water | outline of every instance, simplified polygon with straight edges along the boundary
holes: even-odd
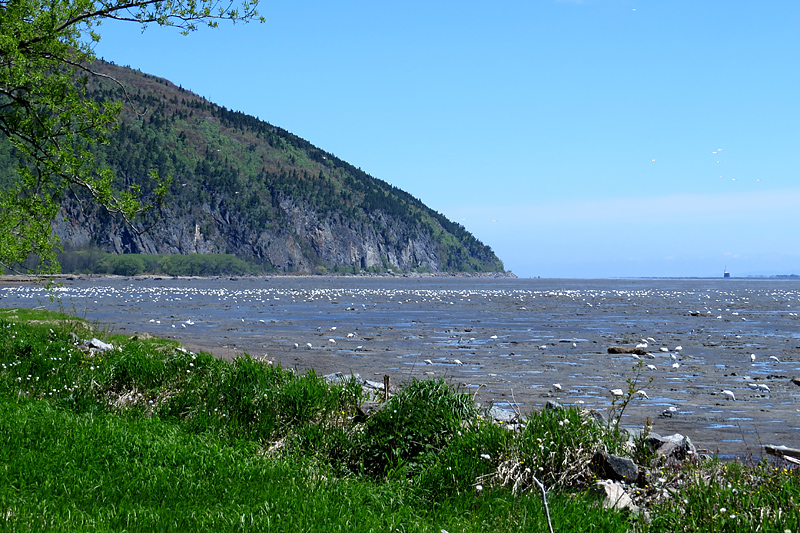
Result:
[[[608,411],[611,401],[609,388],[627,388],[626,379],[638,377],[651,399],[637,399],[625,410],[627,427],[651,420],[657,433],[686,433],[707,450],[744,454],[766,443],[800,447],[798,402],[800,390],[790,379],[800,374],[800,281],[787,279],[542,280],[538,279],[291,277],[225,279],[150,279],[101,278],[68,280],[57,291],[61,303],[51,303],[45,290],[29,285],[0,287],[0,307],[60,307],[111,326],[115,333],[131,334],[144,332],[177,339],[192,349],[203,349],[228,358],[245,352],[303,370],[356,372],[369,379],[389,373],[394,383],[414,378],[441,377],[463,386],[479,400],[521,406],[523,411],[538,408],[550,399]],[[631,370],[639,362],[632,355],[608,354],[608,346],[645,343],[650,354],[642,362],[657,369]],[[747,383],[768,383],[771,392],[751,390]],[[679,408],[670,419],[659,416],[670,406]],[[734,391],[736,402],[724,399],[722,389]]]

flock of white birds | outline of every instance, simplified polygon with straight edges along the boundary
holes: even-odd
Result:
[[[715,401],[771,400],[776,394],[792,402],[796,396],[784,382],[769,381],[773,375],[787,375],[799,367],[797,357],[780,357],[759,344],[765,321],[781,321],[783,332],[800,331],[800,291],[791,283],[750,287],[731,285],[731,289],[653,288],[642,282],[626,288],[534,289],[448,288],[412,288],[399,282],[397,289],[349,280],[340,287],[317,286],[314,278],[270,284],[254,281],[208,283],[197,280],[83,282],[55,288],[62,301],[95,319],[115,321],[98,313],[107,308],[116,309],[117,317],[156,333],[167,327],[178,339],[213,335],[224,321],[234,337],[237,330],[267,343],[272,331],[292,329],[297,338],[274,338],[268,351],[301,350],[323,351],[348,362],[369,363],[370,358],[386,357],[385,351],[398,350],[399,368],[428,375],[444,376],[492,391],[501,391],[504,382],[515,385],[517,397],[554,397],[564,402],[606,405],[627,397],[652,404],[655,412],[667,418],[684,411],[676,390],[689,387],[708,395],[708,405],[722,406]],[[46,290],[32,286],[0,287],[0,307],[50,305]],[[373,332],[388,330],[415,348],[402,351],[403,342],[382,345]],[[609,344],[628,344],[639,352],[612,357],[604,352]],[[634,364],[642,375],[638,387],[620,386]],[[669,330],[675,320],[693,321],[693,331]],[[728,351],[707,341],[714,335],[734,347]],[[547,381],[547,373],[565,368],[572,371],[559,373],[559,382]],[[650,387],[645,385],[648,374],[657,378]]]

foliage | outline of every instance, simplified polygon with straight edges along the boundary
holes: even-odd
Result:
[[[210,276],[260,274],[272,269],[268,266],[260,265],[248,262],[229,254],[189,254],[185,255],[135,254],[110,254],[92,250],[74,251],[58,254],[62,273],[95,274],[112,274],[126,276],[133,276],[141,274],[161,274],[171,276]]]
[[[148,210],[150,206],[142,201],[140,184],[130,184],[122,188],[114,188],[114,173],[97,159],[93,146],[107,142],[122,106],[119,102],[97,101],[86,97],[89,78],[100,75],[92,70],[93,46],[100,38],[98,28],[104,19],[126,20],[145,25],[175,26],[184,32],[193,31],[200,22],[213,26],[223,19],[248,21],[256,16],[255,1],[243,0],[240,11],[236,4],[221,4],[211,0],[145,0],[98,2],[94,0],[56,0],[46,3],[30,0],[0,1],[0,130],[19,162],[15,170],[16,179],[6,179],[0,198],[0,265],[9,266],[22,263],[31,254],[37,255],[45,271],[57,271],[56,249],[59,243],[50,228],[65,195],[78,188],[93,202],[133,223],[134,217]],[[167,191],[168,180],[153,187],[153,202],[158,203]],[[150,179],[156,178],[155,173],[147,171]]]
[[[253,240],[242,236],[269,232],[278,242],[295,233],[286,213],[299,209],[313,210],[323,225],[343,222],[358,234],[378,236],[388,247],[403,248],[410,238],[421,238],[435,248],[442,271],[503,271],[503,265],[492,251],[464,228],[423,204],[420,200],[280,128],[250,116],[218,106],[163,79],[97,60],[92,67],[103,76],[89,79],[85,95],[98,103],[125,102],[116,128],[107,132],[108,143],[88,146],[94,157],[114,172],[112,187],[119,191],[136,184],[144,198],[155,196],[157,182],[148,178],[150,171],[173,177],[163,201],[163,221],[149,230],[153,240],[171,238],[176,221],[185,220],[190,231],[196,226],[205,239],[247,261],[253,253]],[[339,264],[321,260],[313,242],[298,242],[311,271],[317,266],[333,272],[342,267],[359,270],[394,268],[385,252],[377,265],[363,265],[358,262]],[[82,217],[97,222],[97,227],[123,227],[114,218],[73,198],[63,204],[70,221]],[[106,251],[150,252],[140,248],[119,249],[102,231],[91,244]],[[13,159],[10,155],[5,160],[0,156],[0,176]],[[429,269],[429,264],[412,264],[409,269]],[[77,194],[77,199],[88,200],[85,195]],[[283,271],[290,266],[275,265]]]
[[[725,532],[758,531],[782,533],[786,531],[797,531],[800,526],[800,515],[797,511],[800,500],[800,469],[789,463],[777,463],[763,460],[755,464],[736,462],[724,462],[715,459],[704,465],[690,465],[685,469],[670,468],[662,469],[662,476],[681,486],[673,498],[664,499],[653,506],[654,516],[648,531],[655,532],[683,531],[688,532],[716,531]]]
[[[382,409],[368,419],[364,429],[363,459],[366,470],[379,477],[402,471],[407,466],[413,467],[422,454],[430,452],[436,453],[455,437],[462,423],[476,414],[471,398],[467,394],[455,392],[442,380],[414,380],[399,393],[391,398]]]
[[[72,316],[41,311],[0,310],[0,525],[13,530],[241,530],[243,522],[249,529],[328,531],[543,531],[547,527],[541,498],[529,482],[533,473],[547,484],[554,531],[795,531],[800,525],[796,511],[800,490],[800,472],[787,464],[708,461],[664,462],[654,467],[640,491],[648,494],[649,521],[600,508],[583,489],[586,482],[569,482],[589,462],[582,451],[604,448],[625,454],[612,425],[593,422],[576,409],[549,409],[527,416],[521,429],[509,429],[480,417],[469,397],[439,381],[412,381],[365,422],[356,414],[363,397],[356,379],[332,386],[313,373],[302,375],[248,356],[229,362],[185,351],[172,341],[109,338],[116,348],[103,352],[89,350],[80,339],[95,333]],[[516,491],[503,475],[518,474]]]
[[[577,408],[545,409],[539,413],[531,413],[527,418],[525,427],[516,441],[513,451],[498,470],[498,479],[504,484],[510,484],[514,492],[528,489],[533,485],[533,475],[548,487],[558,489],[569,486],[586,484],[586,465],[596,449],[601,447],[615,449],[619,448],[619,443],[612,434],[608,434],[594,419],[583,417]]]

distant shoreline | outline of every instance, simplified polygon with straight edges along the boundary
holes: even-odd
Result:
[[[510,272],[455,272],[421,273],[406,272],[398,273],[373,273],[355,274],[345,273],[337,274],[331,273],[320,275],[305,273],[282,273],[251,275],[180,276],[175,276],[163,274],[140,274],[133,276],[127,276],[112,274],[52,274],[40,276],[25,274],[16,274],[0,275],[0,283],[16,284],[21,283],[38,283],[49,280],[56,281],[79,279],[133,279],[140,280],[183,279],[187,280],[198,279],[267,279],[276,277],[287,278],[301,278],[320,279],[353,278],[448,278],[517,279],[516,274]]]

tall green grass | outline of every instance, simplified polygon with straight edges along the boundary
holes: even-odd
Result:
[[[637,489],[651,516],[648,522],[633,514],[603,510],[585,490],[593,483],[588,460],[597,448],[625,454],[623,436],[610,425],[599,425],[572,409],[558,409],[529,414],[521,430],[512,431],[483,417],[470,396],[438,380],[409,382],[366,421],[357,411],[365,396],[355,380],[332,386],[312,372],[301,374],[245,356],[229,363],[203,353],[193,354],[168,341],[108,338],[117,348],[104,352],[90,350],[83,341],[93,330],[65,315],[0,313],[0,529],[71,531],[449,531],[547,531],[544,505],[533,478],[547,486],[554,531],[772,531],[797,530],[798,475],[795,470],[768,464],[749,465],[710,463],[655,465],[648,484]]]

